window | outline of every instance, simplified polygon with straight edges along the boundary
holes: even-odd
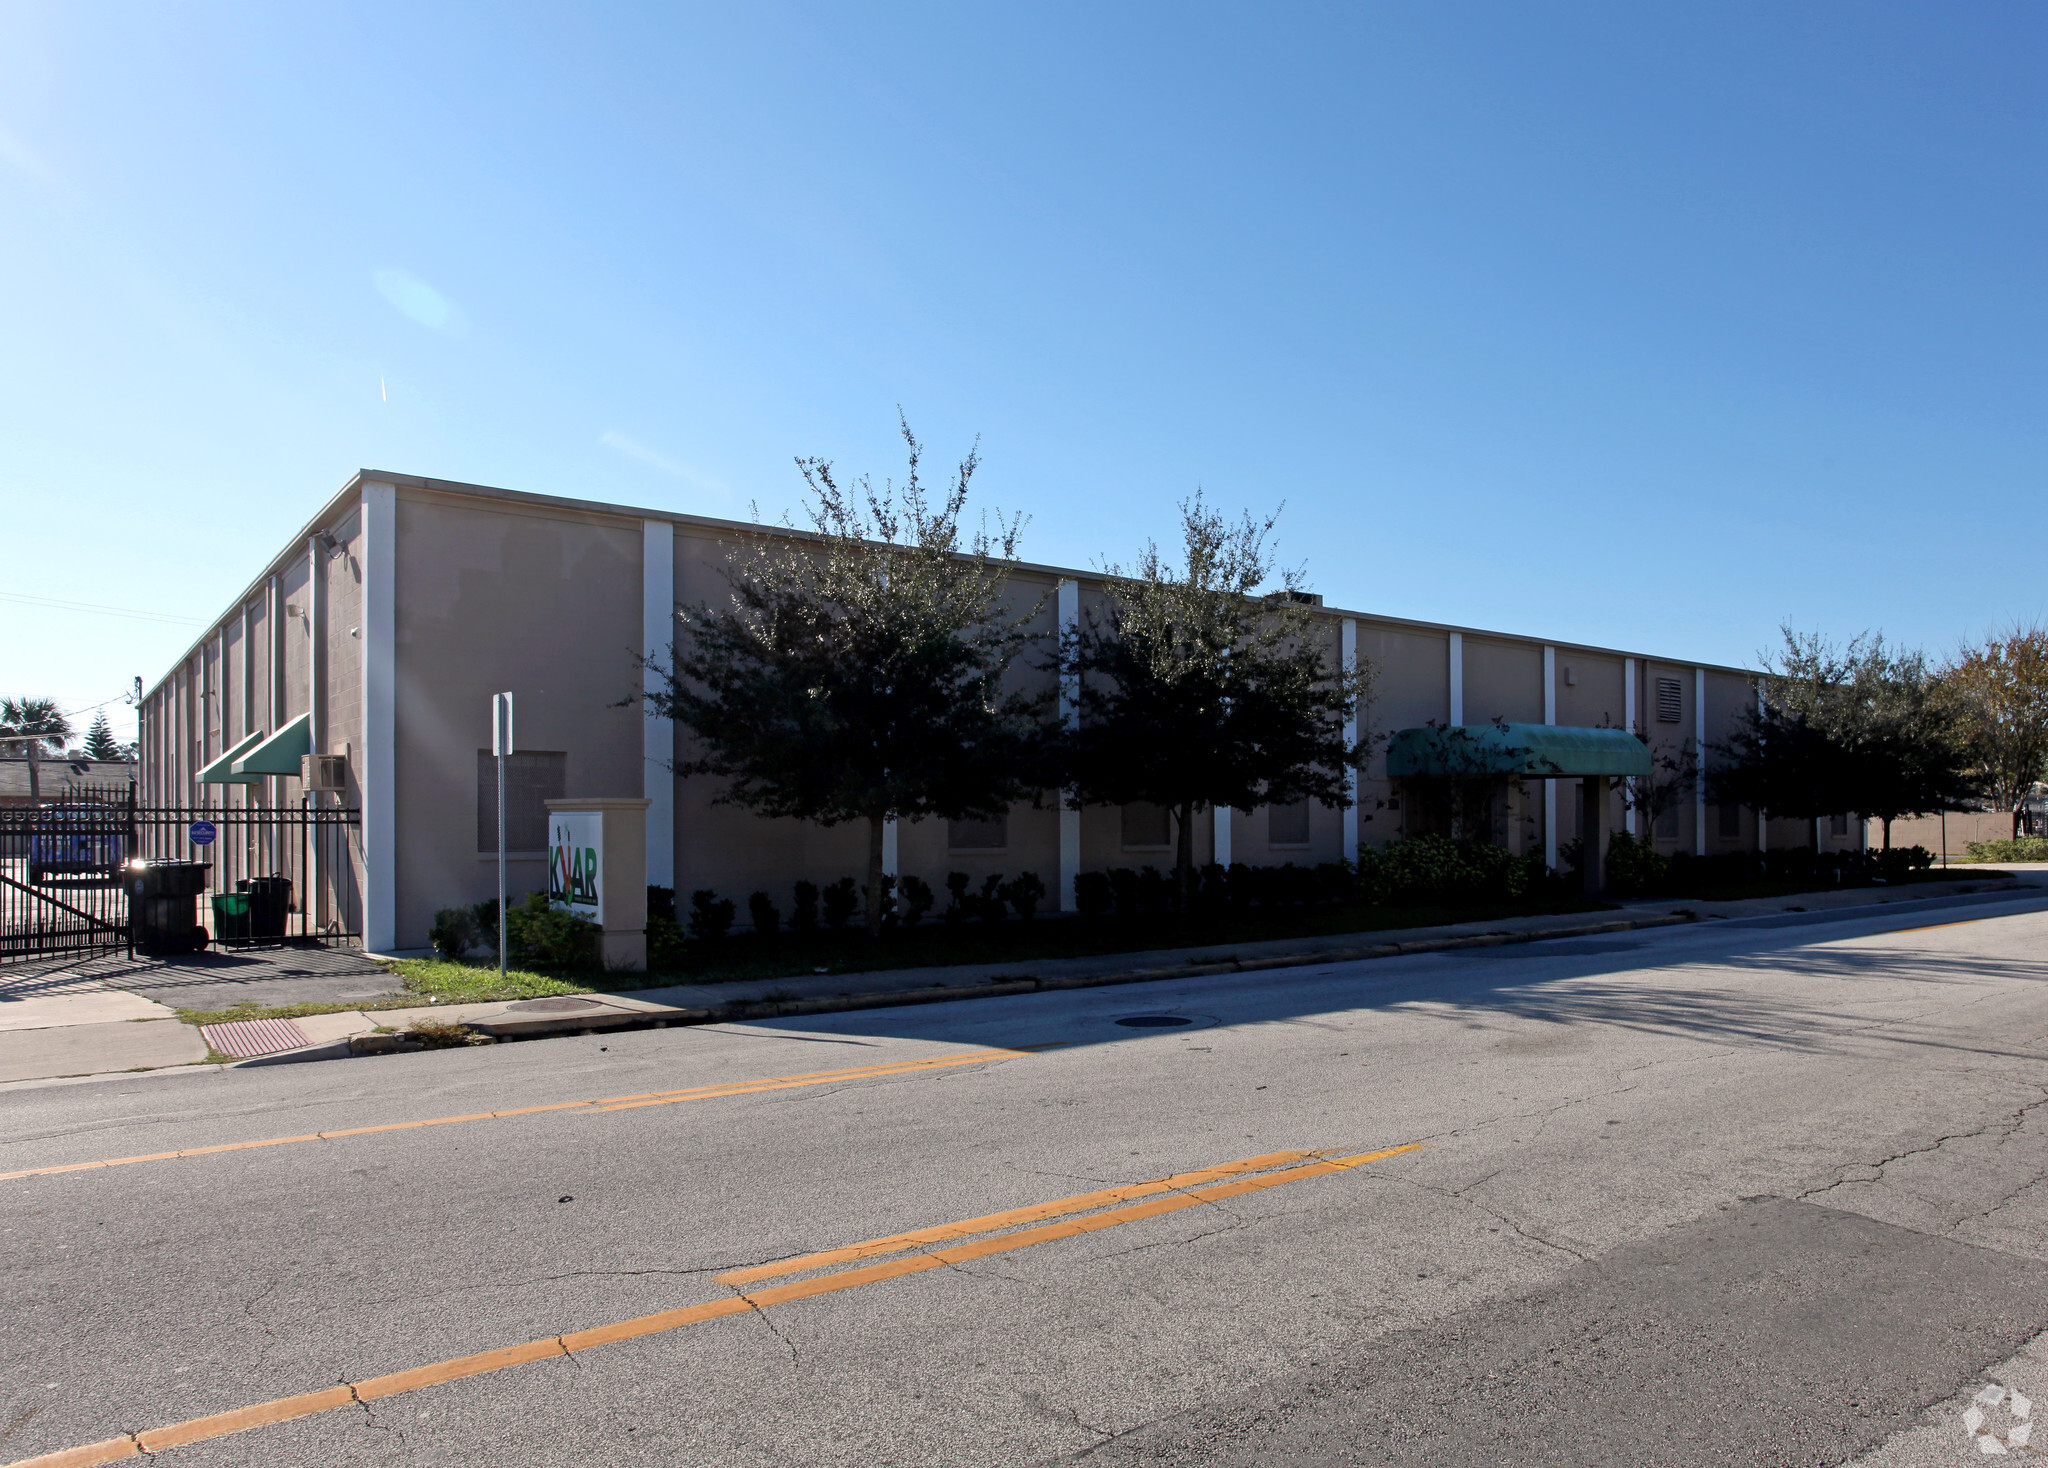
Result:
[[[948,822],[948,848],[955,851],[1002,851],[1008,847],[1007,828],[1008,817],[1005,813],[992,819],[953,820]]]
[[[1847,838],[1850,834],[1850,819],[1847,813],[1832,815],[1830,825],[1830,835],[1839,838]]]
[[[1675,724],[1680,723],[1682,718],[1682,685],[1678,679],[1658,678],[1656,682],[1656,717],[1659,722]]]
[[[1309,844],[1309,804],[1306,799],[1268,807],[1268,841],[1271,846],[1305,846]]]
[[[1740,835],[1740,815],[1741,807],[1737,804],[1723,802],[1718,807],[1718,835],[1722,840],[1737,839]]]
[[[1170,812],[1165,807],[1151,804],[1128,804],[1121,807],[1122,845],[1125,849],[1167,849],[1172,843]]]
[[[547,800],[566,796],[566,754],[562,752],[521,752],[505,758],[506,810],[506,850],[532,853],[546,850],[547,842]],[[477,851],[495,854],[497,847],[497,760],[488,749],[477,750]]]

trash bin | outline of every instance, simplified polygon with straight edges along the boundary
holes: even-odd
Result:
[[[213,934],[215,942],[243,943],[250,940],[253,935],[251,929],[252,898],[245,892],[215,893],[210,900],[214,917]]]
[[[270,876],[240,879],[236,883],[237,893],[247,893],[249,900],[249,936],[254,939],[282,939],[286,933],[287,916],[291,907],[293,882],[277,873]]]
[[[206,930],[197,923],[196,898],[206,890],[211,864],[187,859],[130,863],[126,882],[132,938],[136,946],[152,954],[193,952],[205,948],[209,940]]]

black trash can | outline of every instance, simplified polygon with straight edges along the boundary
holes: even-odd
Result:
[[[210,941],[206,929],[197,922],[196,899],[206,890],[211,863],[188,860],[163,860],[129,867],[127,883],[132,940],[136,946],[152,954],[186,953],[204,949]]]
[[[236,880],[236,890],[249,896],[249,935],[252,939],[283,938],[286,933],[287,916],[290,911],[293,883],[281,875]]]

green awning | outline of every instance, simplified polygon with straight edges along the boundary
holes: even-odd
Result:
[[[310,715],[302,715],[287,723],[234,762],[231,768],[235,775],[277,775],[298,776],[301,770],[300,758],[311,752]]]
[[[1389,778],[1467,776],[1575,777],[1608,776],[1648,777],[1653,773],[1649,747],[1623,729],[1510,723],[1401,729],[1391,737],[1386,755]]]
[[[266,735],[257,732],[243,739],[201,769],[197,776],[198,783],[237,783],[248,784],[259,783],[262,777],[255,774],[239,774],[232,771],[233,762],[245,755],[264,742]]]

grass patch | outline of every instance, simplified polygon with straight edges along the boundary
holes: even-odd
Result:
[[[391,961],[390,968],[401,977],[405,991],[413,997],[385,1007],[417,1006],[431,999],[443,1003],[467,1003],[525,999],[589,992],[609,977],[601,974],[553,974],[509,968],[501,979],[495,963],[474,964],[437,959],[404,959]],[[643,975],[620,976],[640,980]]]

